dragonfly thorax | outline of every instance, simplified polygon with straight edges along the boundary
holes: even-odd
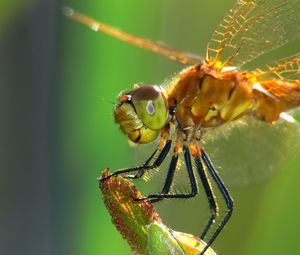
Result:
[[[250,80],[246,79],[241,72],[233,70],[227,72],[215,70],[209,68],[203,64],[190,67],[182,71],[172,82],[166,92],[169,107],[176,107],[176,119],[181,127],[185,128],[194,126],[199,127],[214,127],[226,122],[233,120],[239,117],[251,107],[252,103],[252,89]]]

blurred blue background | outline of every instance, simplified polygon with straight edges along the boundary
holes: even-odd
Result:
[[[72,254],[76,255],[103,254],[132,254],[127,244],[115,229],[101,200],[96,179],[107,165],[113,169],[139,164],[148,155],[144,148],[130,148],[113,119],[112,105],[120,91],[131,88],[132,84],[140,82],[159,84],[183,68],[163,58],[94,32],[63,17],[60,10],[63,5],[69,5],[86,14],[141,36],[165,42],[175,47],[202,54],[210,33],[234,1],[164,0],[140,1],[136,0],[84,1],[30,0],[22,2],[14,0],[9,1],[1,0],[0,5],[0,65],[1,167],[0,254],[22,255],[45,254]],[[300,154],[267,182],[247,187],[230,188],[237,204],[231,221],[213,245],[218,254],[244,255],[257,254],[297,254],[299,250],[298,232],[300,227],[300,204],[296,196],[300,190]],[[164,219],[173,229],[198,234],[203,223],[200,215],[207,215],[208,205],[195,200],[191,203],[181,202],[161,203],[158,207]],[[282,50],[279,54],[286,55],[299,51],[299,41]]]

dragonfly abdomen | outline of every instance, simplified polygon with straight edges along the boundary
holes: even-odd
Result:
[[[280,115],[280,113],[288,111],[300,105],[300,82],[289,82],[278,80],[269,80],[257,83],[253,85],[253,95],[255,104],[254,104],[253,108],[257,117],[266,121],[272,123],[278,119]]]

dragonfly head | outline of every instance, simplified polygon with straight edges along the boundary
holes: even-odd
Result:
[[[121,129],[132,142],[141,144],[153,141],[158,135],[161,129],[166,125],[168,117],[168,110],[166,100],[159,86],[145,85],[143,86],[137,86],[131,91],[122,93],[119,97],[120,102],[116,107],[114,111],[115,120],[119,124]]]

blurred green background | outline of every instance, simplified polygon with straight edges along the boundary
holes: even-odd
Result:
[[[1,0],[0,5],[0,38],[1,130],[0,134],[1,148],[1,209],[0,254],[72,254],[76,255],[105,254],[132,254],[127,244],[116,230],[101,200],[96,179],[106,166],[115,169],[140,163],[148,154],[147,147],[130,148],[113,119],[112,108],[118,94],[139,82],[159,84],[180,70],[182,66],[104,35],[98,34],[61,16],[62,5],[69,5],[86,14],[140,36],[162,41],[177,48],[203,54],[210,33],[234,1],[164,0],[146,0],[74,1],[34,0],[23,2]],[[300,248],[298,239],[300,207],[297,195],[300,190],[300,153],[296,158],[266,182],[247,187],[230,188],[236,204],[232,219],[212,247],[221,255],[280,254],[297,254]],[[208,216],[208,206],[205,199],[198,198],[189,203],[184,201],[161,203],[158,207],[164,220],[175,230],[198,234],[203,223],[203,214]],[[286,55],[299,51],[299,41],[275,54]]]

